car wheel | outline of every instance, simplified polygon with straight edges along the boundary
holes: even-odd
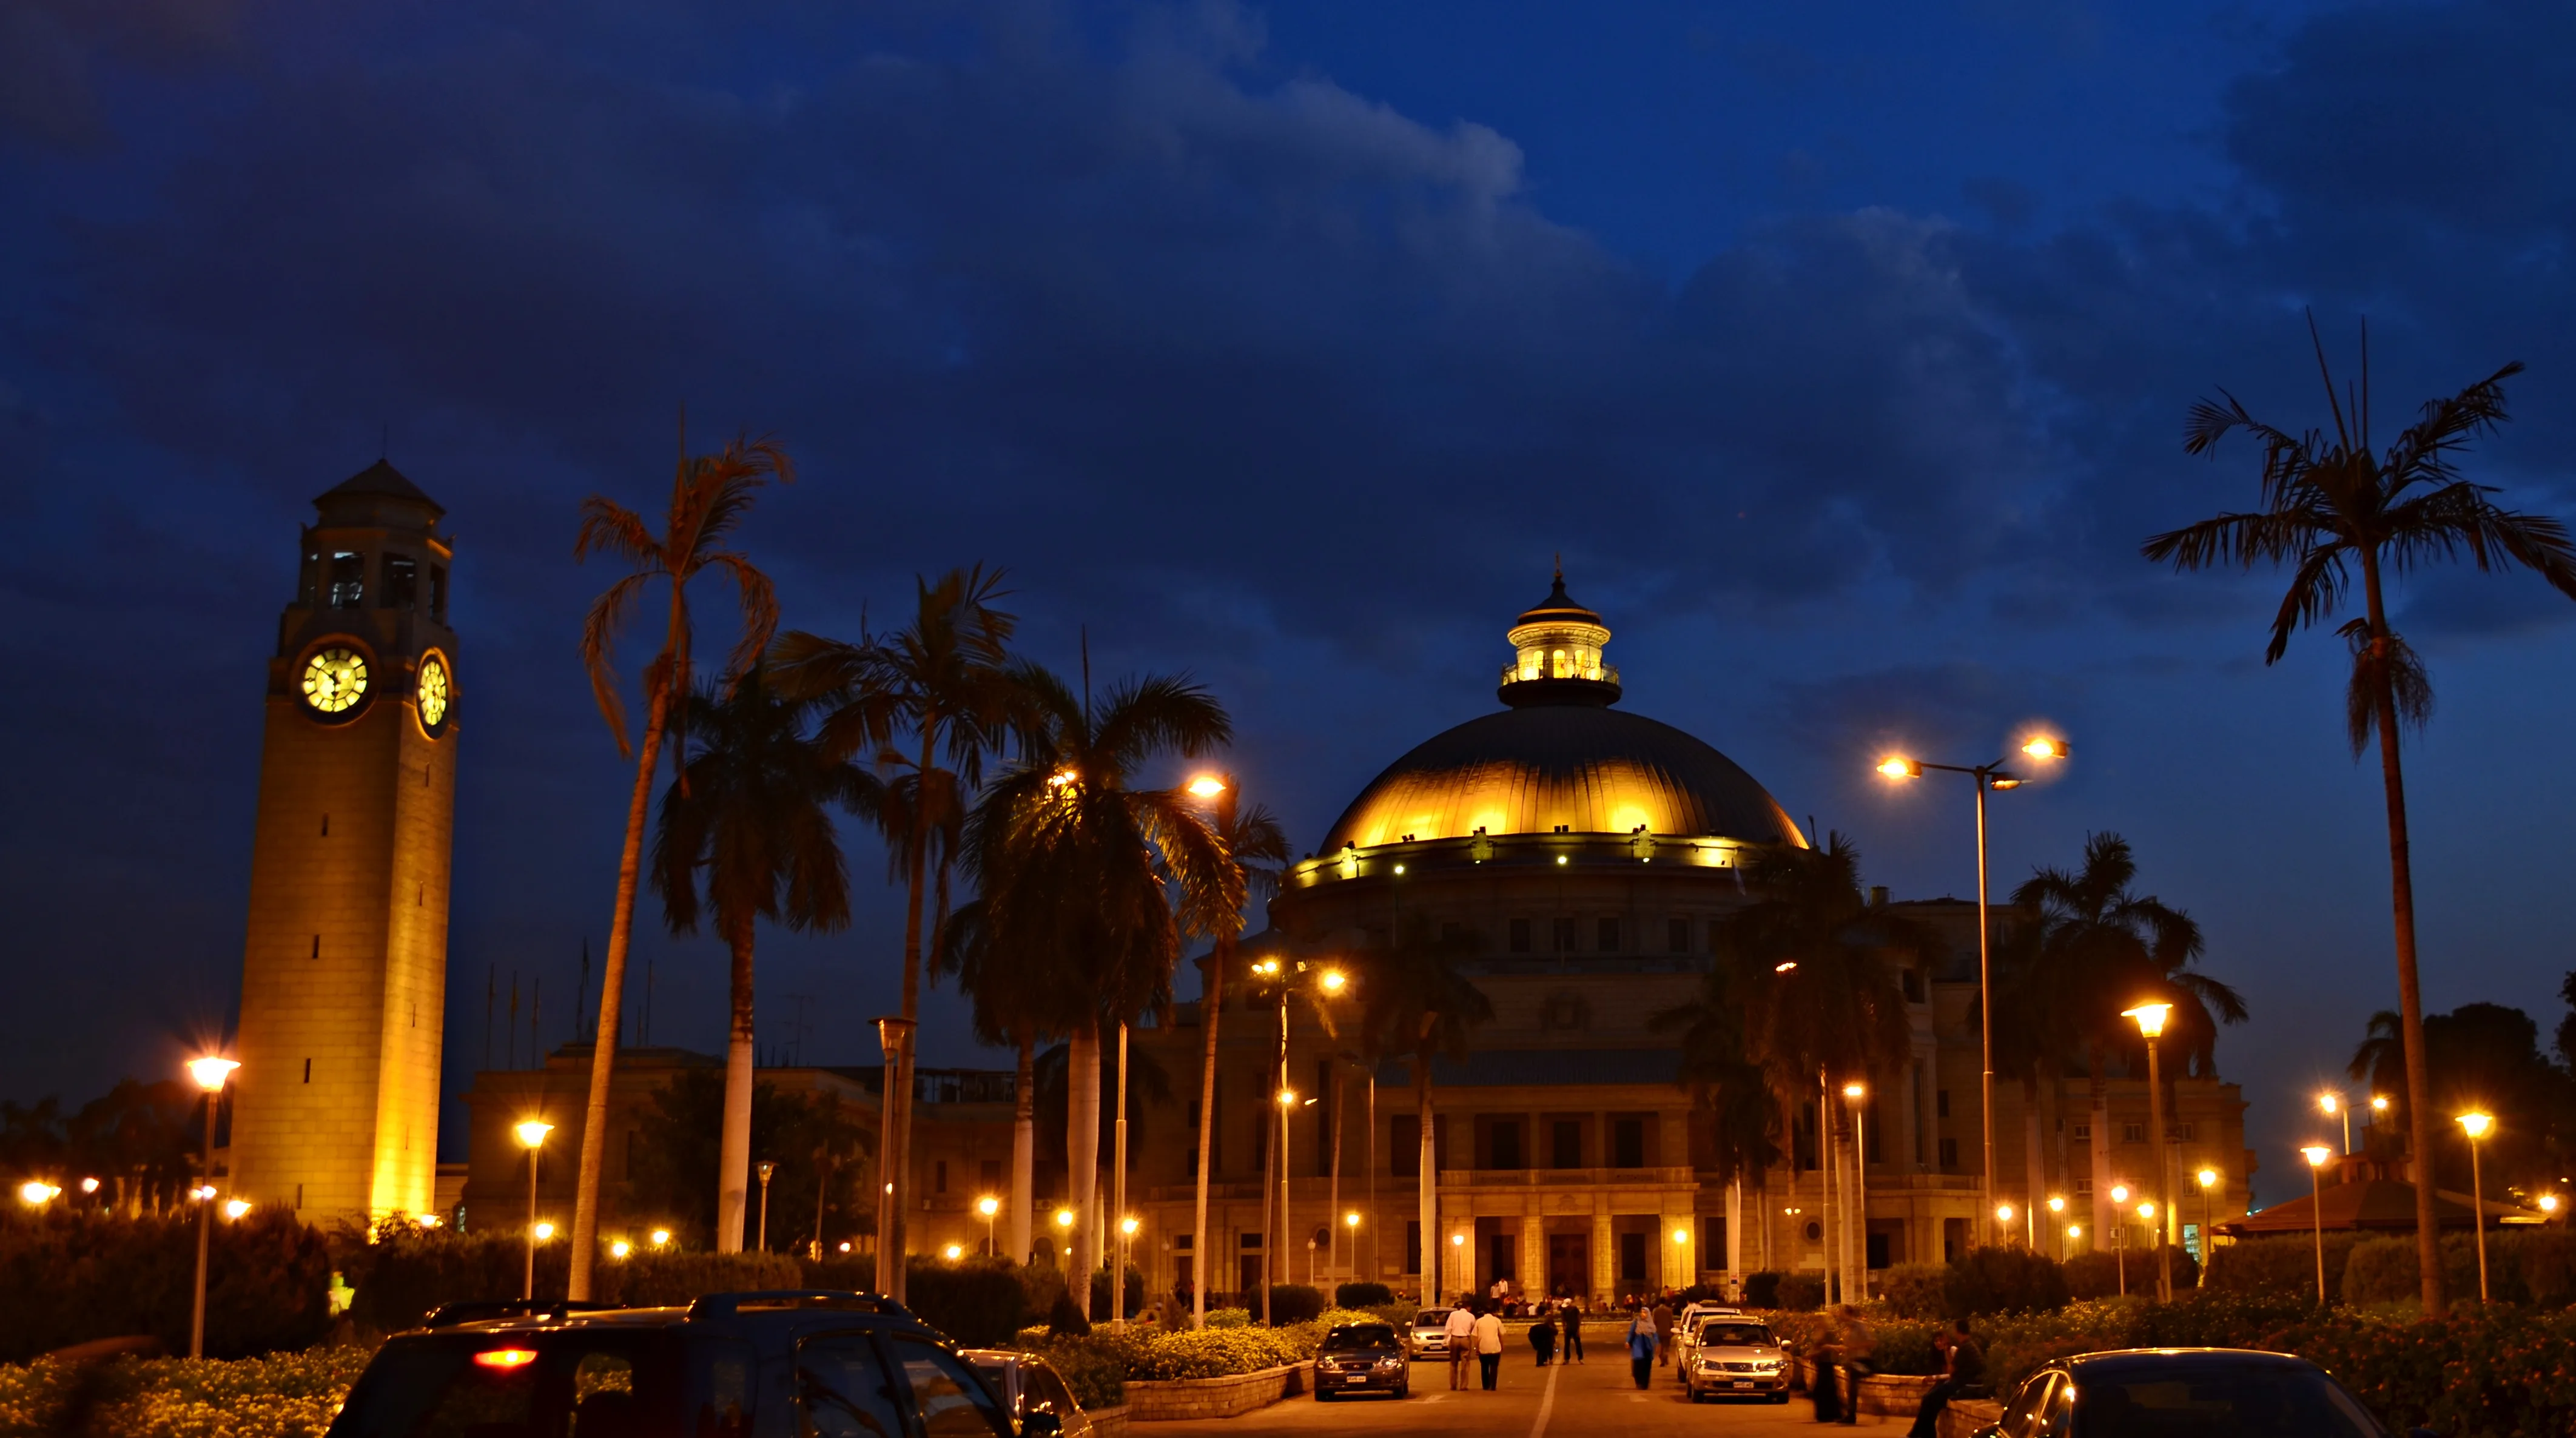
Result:
[[[1393,1391],[1393,1397],[1399,1401],[1409,1398],[1409,1384],[1398,1385]]]

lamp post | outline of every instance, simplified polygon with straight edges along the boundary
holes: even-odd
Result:
[[[2115,1252],[2118,1271],[2118,1294],[2125,1298],[2125,1241],[2126,1217],[2122,1210],[2130,1196],[2130,1189],[2124,1184],[2114,1185],[2111,1191],[2115,1224]]]
[[[206,1096],[203,1196],[193,1298],[190,1358],[203,1358],[207,1285],[213,1212],[215,1131],[218,1101],[231,1073],[239,1067],[237,1062],[217,1056],[203,1056],[186,1064],[190,1075]]]
[[[2197,1286],[2205,1287],[2208,1266],[2214,1251],[2213,1231],[2214,1215],[2214,1190],[2223,1177],[2215,1168],[2204,1167],[2197,1172],[2196,1179],[2204,1200],[2204,1220],[2200,1230],[2201,1240]]]
[[[2318,1095],[2318,1104],[2321,1110],[2330,1117],[2339,1117],[2342,1127],[2342,1153],[2349,1155],[2352,1149],[2349,1105],[2343,1102],[2341,1095],[2330,1090]]]
[[[767,1253],[766,1234],[766,1221],[770,1184],[777,1165],[772,1161],[760,1161],[755,1168],[761,1185],[760,1204],[757,1223],[757,1250]]]
[[[537,1245],[540,1239],[537,1215],[538,1193],[538,1174],[542,1147],[553,1126],[535,1118],[516,1124],[514,1131],[518,1140],[528,1151],[529,1172],[528,1213],[523,1299],[533,1300],[534,1272]]]
[[[2322,1246],[2321,1169],[2332,1155],[2332,1150],[2321,1143],[2303,1147],[2300,1151],[2310,1165],[2312,1180],[2312,1225],[2314,1242],[2317,1301],[2321,1307],[2327,1303],[2325,1271]]]
[[[2488,1267],[2484,1239],[2482,1184],[2479,1168],[2479,1142],[2492,1128],[2494,1121],[2491,1115],[2477,1110],[2456,1117],[2468,1136],[2472,1160],[2473,1225],[2479,1269],[2480,1299],[2482,1306],[2489,1301]]]
[[[1995,1216],[1998,1223],[2003,1246],[2010,1246],[2014,1213],[2013,1206],[2008,1203],[1996,1205]]]
[[[2146,1042],[2148,1057],[2151,1109],[2151,1148],[2156,1164],[2156,1202],[2158,1210],[2169,1217],[2172,1211],[2166,1138],[2167,1128],[2161,1082],[2158,1043],[2173,1005],[2149,1001],[2122,1012],[2124,1017],[2133,1018]],[[2171,1302],[2169,1245],[2158,1230],[2156,1248],[2158,1260],[2158,1299]]]
[[[1851,1109],[1855,1131],[1853,1162],[1853,1202],[1847,1206],[1846,1225],[1857,1232],[1859,1288],[1862,1298],[1868,1294],[1866,1155],[1865,1127],[1867,1088],[1862,1082],[1850,1082],[1841,1090]]]
[[[1928,769],[1970,776],[1975,788],[1979,954],[1981,1073],[1981,1137],[1984,1153],[1982,1198],[1993,1203],[1996,1184],[1993,1029],[1990,965],[1991,935],[1988,910],[1988,860],[1987,791],[2017,788],[2024,781],[2003,767],[2004,760],[1976,766],[1954,766],[1917,761],[1901,756],[1890,756],[1875,768],[1890,780],[1912,780]],[[2034,736],[2019,748],[2033,760],[2052,761],[2067,758],[2070,751],[2063,741],[2049,736]]]
[[[1677,1225],[1671,1230],[1670,1235],[1675,1260],[1673,1266],[1675,1276],[1691,1280],[1690,1283],[1668,1283],[1669,1287],[1679,1288],[1690,1287],[1696,1280],[1689,1267],[1687,1256],[1690,1234],[1687,1226]]]
[[[2053,1195],[2047,1201],[2047,1205],[2058,1228],[2057,1260],[2062,1264],[2067,1258],[2066,1243],[2068,1235],[2064,1219],[2066,1201],[2063,1196]]]
[[[986,1255],[991,1256],[996,1255],[994,1225],[1000,1206],[999,1201],[995,1196],[988,1195],[978,1198],[976,1209],[979,1215],[985,1219],[987,1229]]]

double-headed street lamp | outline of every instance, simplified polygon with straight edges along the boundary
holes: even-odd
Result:
[[[1981,1083],[1981,1134],[1984,1151],[1983,1198],[1988,1205],[1995,1201],[1996,1171],[1992,992],[1990,978],[1991,933],[1988,909],[1988,856],[1986,792],[2018,788],[2024,780],[2003,767],[2003,759],[1977,766],[1955,766],[1919,761],[1893,754],[1876,766],[1877,772],[1891,780],[1912,780],[1929,770],[1967,775],[1973,780],[1975,795],[1982,1068]],[[2054,737],[2041,734],[2020,745],[2021,752],[2034,760],[2045,762],[2068,758],[2068,745]]]
[[[1301,1099],[1292,1086],[1289,1069],[1290,997],[1303,988],[1317,1007],[1343,993],[1349,985],[1348,974],[1333,966],[1314,967],[1302,960],[1284,960],[1272,954],[1250,965],[1253,982],[1276,990],[1278,1023],[1275,1081],[1279,1107],[1277,1140],[1264,1159],[1276,1165],[1276,1226],[1272,1222],[1272,1194],[1265,1183],[1263,1322],[1269,1323],[1268,1286],[1292,1277],[1288,1268],[1288,1236],[1292,1229],[1289,1210],[1291,1153],[1287,1121],[1296,1108],[1313,1103],[1314,1099]]]
[[[534,1300],[534,1271],[537,1245],[551,1234],[551,1225],[541,1225],[537,1216],[539,1168],[542,1146],[554,1126],[534,1118],[519,1122],[513,1130],[518,1140],[527,1150],[530,1176],[523,1299]]]
[[[214,1191],[214,1159],[216,1112],[220,1096],[239,1063],[219,1056],[205,1056],[192,1060],[185,1067],[205,1095],[204,1185],[200,1192],[202,1207],[193,1300],[190,1357],[203,1358],[207,1284]]]

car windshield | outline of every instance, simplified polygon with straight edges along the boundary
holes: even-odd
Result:
[[[2315,1438],[2384,1438],[2385,1430],[2341,1387],[2322,1372],[2302,1367],[2245,1364],[2200,1366],[2119,1374],[2115,1377],[2082,1376],[2078,1386],[2078,1431],[2087,1438]]]
[[[1386,1324],[1355,1324],[1337,1327],[1329,1331],[1320,1346],[1332,1350],[1393,1346],[1396,1341],[1393,1326]]]
[[[1421,1309],[1417,1314],[1413,1325],[1418,1329],[1437,1329],[1444,1326],[1451,1310],[1445,1308]]]
[[[1707,1324],[1701,1330],[1700,1341],[1703,1345],[1721,1347],[1742,1347],[1769,1346],[1772,1342],[1772,1336],[1766,1327],[1760,1324],[1728,1322]]]

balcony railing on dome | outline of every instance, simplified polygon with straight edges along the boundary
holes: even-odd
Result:
[[[1578,679],[1618,686],[1622,683],[1618,666],[1606,664],[1591,665],[1579,672],[1562,675],[1553,675],[1541,672],[1526,672],[1518,663],[1504,666],[1498,682],[1503,685],[1552,679]]]

